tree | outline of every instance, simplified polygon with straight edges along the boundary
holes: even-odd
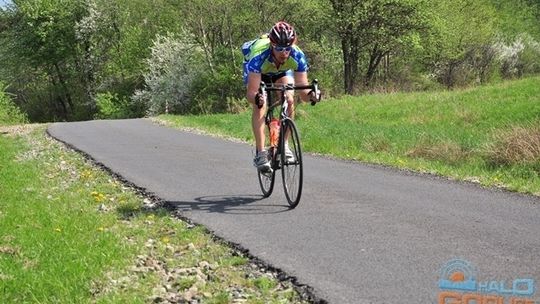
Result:
[[[99,10],[97,0],[47,0],[41,1],[15,0],[9,18],[10,27],[4,31],[3,39],[6,46],[3,55],[12,58],[11,70],[14,71],[11,81],[20,103],[24,104],[33,119],[37,116],[42,120],[58,120],[87,119],[91,117],[95,107],[94,98],[97,82],[97,74],[104,64],[107,50],[114,44],[114,36],[109,29],[110,19]]]
[[[253,39],[262,34],[267,32],[276,21],[288,19],[296,9],[299,2],[290,0],[276,3],[260,0],[250,0],[242,2],[231,0],[217,0],[213,1],[199,0],[195,0],[180,4],[187,29],[194,35],[196,43],[201,46],[204,51],[207,67],[211,73],[215,73],[216,65],[220,64],[240,67],[238,52],[243,42]]]
[[[431,36],[426,45],[429,49],[428,62],[430,62],[435,73],[443,84],[450,88],[454,87],[459,77],[463,77],[471,72],[462,69],[465,63],[469,63],[471,58],[478,57],[488,60],[488,64],[493,58],[493,54],[489,52],[489,47],[493,40],[495,32],[494,22],[495,18],[493,7],[486,0],[446,0],[436,2],[431,8]],[[480,64],[485,66],[486,62]]]
[[[103,23],[105,33],[109,33],[103,38],[113,40],[112,47],[103,55],[106,59],[103,67],[98,74],[100,91],[111,91],[122,97],[130,97],[136,89],[142,89],[144,82],[143,74],[147,68],[146,59],[150,57],[154,39],[159,35],[166,35],[170,33],[180,32],[183,28],[183,21],[182,14],[174,4],[167,0],[156,0],[152,1],[142,0],[96,0],[100,14],[105,15],[109,24]]]
[[[422,0],[370,0],[366,1],[350,0],[329,0],[334,13],[331,17],[335,20],[336,32],[340,38],[343,55],[344,71],[344,84],[345,92],[349,94],[353,93],[357,84],[360,72],[359,59],[366,53],[368,59],[364,77],[364,85],[369,86],[375,71],[379,65],[382,58],[391,53],[401,42],[403,37],[424,28],[423,11],[425,4]]]
[[[85,12],[84,7],[80,1],[70,1],[50,0],[38,1],[18,0],[14,2],[15,9],[10,17],[11,26],[6,34],[9,36],[10,51],[23,61],[34,68],[38,73],[43,72],[48,84],[48,97],[50,103],[57,105],[54,115],[61,119],[69,119],[73,112],[80,96],[81,86],[78,81],[76,63],[78,54],[77,39],[75,31],[75,25]]]
[[[230,0],[217,0],[213,1],[197,0],[179,3],[178,8],[182,14],[186,29],[193,35],[195,43],[203,50],[205,65],[197,67],[201,72],[193,88],[194,92],[190,96],[199,107],[193,112],[226,111],[232,108],[238,108],[235,104],[231,107],[227,105],[232,99],[236,103],[247,104],[241,99],[245,93],[242,84],[242,58],[240,50],[241,45],[246,41],[254,39],[267,32],[277,20],[290,18],[300,0],[291,0],[274,3],[260,0],[250,0],[242,2]]]
[[[538,73],[540,70],[540,63],[538,59],[540,55],[540,3],[534,1],[520,0],[515,1],[503,0],[490,0],[496,10],[496,40],[493,45],[493,48],[497,53],[500,64],[500,72],[504,78],[520,77],[522,75]]]

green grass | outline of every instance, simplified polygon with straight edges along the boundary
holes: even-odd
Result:
[[[112,227],[115,216],[97,216],[91,196],[81,192],[84,188],[70,177],[63,181],[57,180],[61,174],[77,168],[70,168],[60,162],[66,155],[35,150],[36,155],[24,154],[29,145],[22,140],[16,140],[0,137],[0,213],[0,248],[13,253],[0,253],[0,274],[3,278],[0,282],[0,297],[6,302],[14,303],[28,301],[40,302],[55,301],[61,302],[63,298],[79,302],[88,296],[87,282],[101,273],[108,267],[119,266],[114,256],[129,254],[128,249],[121,245],[117,236],[112,233],[97,231],[101,227]],[[41,163],[36,158],[46,158],[50,163]]]
[[[152,303],[156,297],[176,297],[177,302],[183,299],[196,299],[201,303],[227,303],[234,298],[233,289],[242,289],[244,298],[251,303],[304,303],[290,288],[286,282],[281,289],[261,290],[254,282],[264,274],[251,274],[249,261],[212,237],[202,226],[193,227],[173,217],[165,209],[144,209],[143,198],[100,169],[91,165],[77,153],[70,151],[44,135],[44,126],[27,125],[0,128],[0,217],[0,303]]]
[[[540,157],[536,151],[532,159],[502,164],[493,162],[494,156],[505,149],[497,139],[518,126],[532,131],[540,125],[540,77],[505,82],[495,85],[457,91],[382,94],[326,100],[314,107],[304,104],[297,108],[297,122],[301,135],[304,151],[329,155],[344,159],[350,159],[437,174],[457,179],[474,181],[489,186],[503,187],[511,190],[540,195]],[[201,129],[211,133],[233,137],[253,143],[250,122],[250,111],[235,115],[179,116],[164,115],[158,118],[175,126]],[[531,132],[529,136],[536,138],[538,133]]]

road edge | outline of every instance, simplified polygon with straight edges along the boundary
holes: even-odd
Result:
[[[237,243],[232,242],[217,234],[216,232],[201,224],[193,221],[184,215],[171,204],[145,188],[139,186],[123,177],[122,175],[114,171],[101,162],[94,159],[91,155],[69,143],[54,136],[49,130],[50,124],[45,131],[46,136],[62,144],[68,149],[80,154],[91,163],[104,171],[122,183],[124,187],[129,187],[133,191],[139,195],[149,200],[151,203],[144,207],[148,210],[163,208],[169,211],[173,217],[192,225],[204,227],[205,231],[211,235],[212,239],[230,248],[237,254],[247,258],[250,264],[267,273],[271,273],[281,282],[289,282],[294,288],[302,300],[315,304],[328,304],[328,302],[319,296],[313,287],[303,283],[297,277],[289,275],[285,271],[254,255],[248,249]]]

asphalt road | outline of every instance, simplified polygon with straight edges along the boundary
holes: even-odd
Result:
[[[52,124],[48,130],[52,136],[81,150],[119,175],[176,206],[188,218],[207,227],[220,237],[247,248],[251,254],[297,278],[299,282],[313,287],[316,295],[332,303],[437,303],[440,292],[439,280],[449,275],[442,270],[448,261],[458,258],[468,261],[474,268],[465,278],[475,278],[479,287],[490,281],[500,282],[492,286],[491,291],[510,290],[514,280],[533,279],[537,290],[540,277],[540,202],[538,198],[481,188],[474,185],[353,162],[338,161],[305,154],[304,165],[304,192],[299,206],[293,210],[288,209],[279,178],[271,198],[262,198],[252,161],[252,148],[245,144],[184,132],[153,124],[145,120],[119,120]],[[540,291],[535,291],[529,298],[540,304]],[[528,290],[527,284],[518,283],[515,289]]]

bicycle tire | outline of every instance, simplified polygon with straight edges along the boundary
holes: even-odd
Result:
[[[295,123],[290,119],[283,120],[280,132],[280,155],[282,175],[282,179],[285,195],[289,204],[291,209],[296,207],[300,201],[303,185],[303,164],[300,139],[298,133]],[[289,132],[288,145],[294,157],[294,161],[288,161],[285,152],[285,135],[288,130]]]
[[[272,169],[272,172],[270,173],[257,170],[258,178],[260,187],[263,194],[263,197],[267,198],[268,197],[272,194],[275,182],[275,169]]]

